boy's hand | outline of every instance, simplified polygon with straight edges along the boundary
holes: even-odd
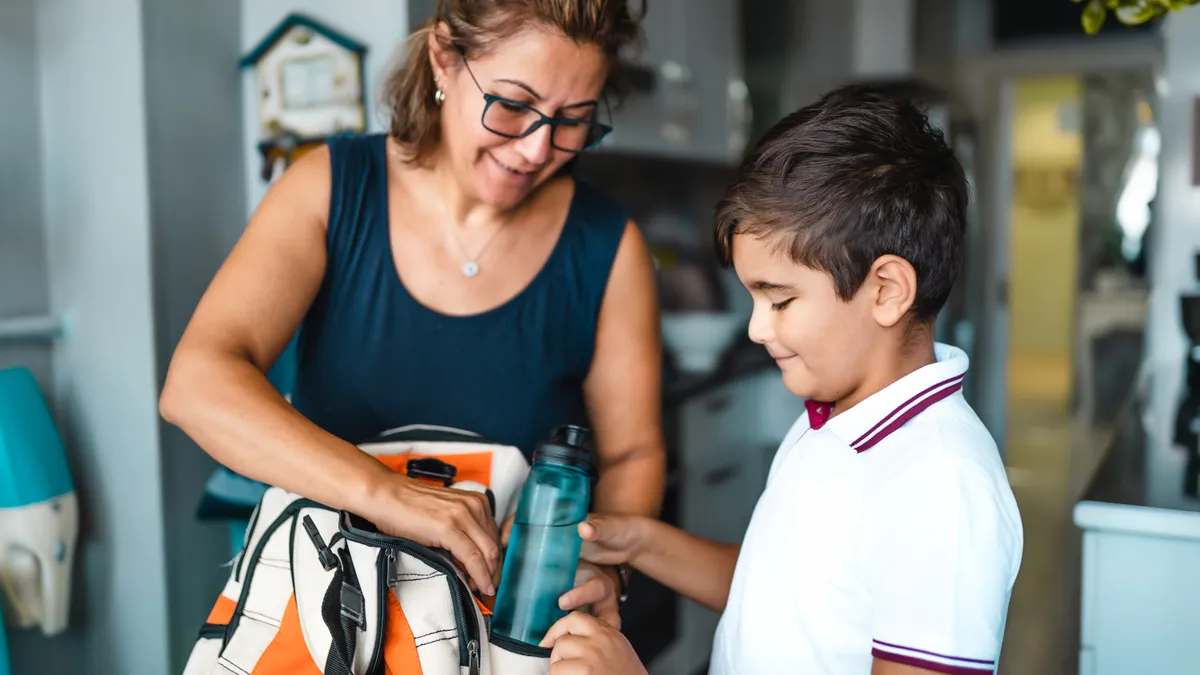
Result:
[[[640,516],[614,515],[592,515],[578,527],[583,543],[581,551],[581,559],[599,565],[621,565],[634,563],[642,548],[644,526],[647,519]]]
[[[593,675],[601,672],[607,675],[645,675],[646,671],[627,639],[616,629],[592,616],[578,612],[572,612],[552,626],[541,643],[541,647],[552,647],[549,675]]]

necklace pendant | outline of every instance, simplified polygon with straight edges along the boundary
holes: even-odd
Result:
[[[462,272],[465,277],[471,278],[476,277],[479,272],[479,267],[477,263],[473,261],[469,261],[462,264]]]

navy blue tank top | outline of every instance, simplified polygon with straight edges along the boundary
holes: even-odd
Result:
[[[313,423],[349,442],[358,444],[388,429],[409,424],[443,425],[465,429],[520,448],[527,454],[559,424],[587,424],[582,385],[592,362],[598,316],[614,258],[626,225],[628,212],[592,187],[578,180],[559,241],[535,278],[513,298],[490,311],[468,316],[447,316],[424,306],[409,294],[396,272],[389,236],[386,137],[382,134],[330,140],[332,191],[327,230],[327,266],[322,286],[300,329],[292,404]]]

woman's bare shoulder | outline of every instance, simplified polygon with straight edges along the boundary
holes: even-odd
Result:
[[[300,216],[306,222],[319,222],[323,229],[327,224],[332,188],[332,176],[329,146],[323,144],[304,153],[272,184],[256,212],[256,216],[285,213],[290,217]]]

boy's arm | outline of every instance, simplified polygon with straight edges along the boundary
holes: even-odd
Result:
[[[700,538],[659,521],[644,519],[642,526],[646,530],[640,550],[631,561],[630,565],[647,576],[690,599],[718,613],[723,612],[728,598],[737,557],[740,550],[740,544],[726,544]]]
[[[872,668],[869,675],[941,675],[944,671],[935,671],[922,667],[912,666],[875,658],[872,663]]]
[[[593,515],[578,528],[584,541],[581,559],[600,565],[628,565],[677,592],[717,612],[724,610],[740,545],[724,544],[696,537],[659,521],[644,517],[619,515]],[[573,591],[564,596],[562,606],[569,607],[577,606]]]

